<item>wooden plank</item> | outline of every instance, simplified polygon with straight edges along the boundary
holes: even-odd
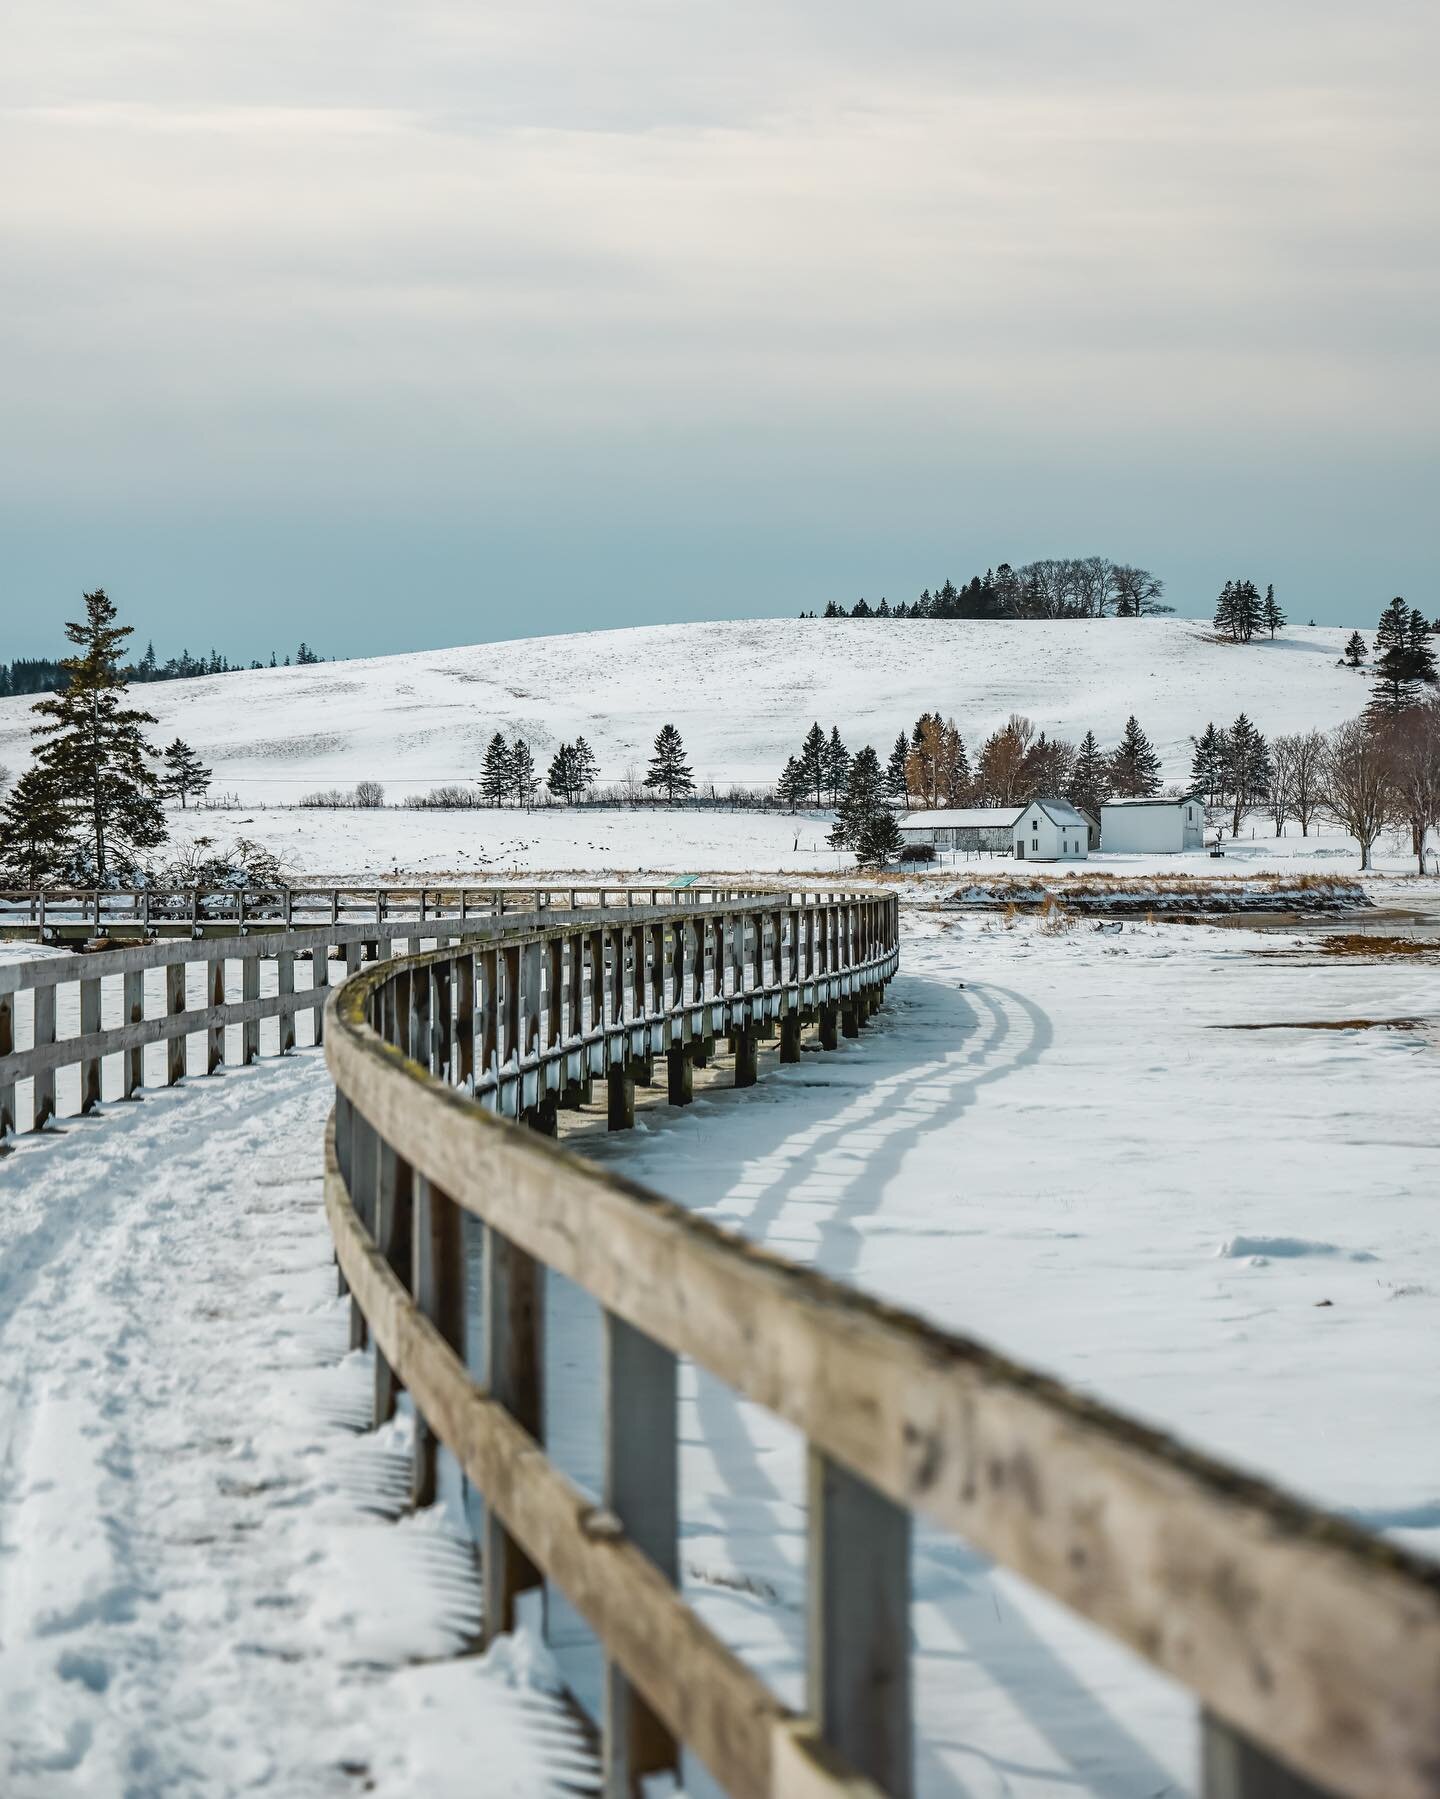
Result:
[[[1212,1714],[1204,1713],[1201,1720],[1201,1799],[1334,1799],[1334,1789],[1313,1783],[1274,1760]]]
[[[56,1113],[54,1062],[47,1062],[38,1057],[33,1057],[34,1073],[32,1091],[32,1130],[42,1130]],[[34,988],[32,1041],[36,1050],[55,1047],[56,1009],[56,988],[51,985]]]
[[[910,1582],[910,1513],[832,1459],[812,1448],[808,1458],[808,1607],[807,1710],[823,1740],[894,1799],[909,1799],[913,1791],[909,1592]]]
[[[15,1086],[13,1079],[2,1079],[0,1083],[0,1143],[16,1133]],[[12,1055],[14,1046],[14,1000],[10,994],[0,994],[0,1063]]]
[[[97,978],[82,978],[80,982],[80,1007],[79,1026],[81,1039],[92,1039],[99,1034],[101,1020],[101,981]],[[91,1113],[101,1100],[101,1059],[92,1053],[82,1059],[80,1065],[80,1101],[82,1114]]]
[[[260,976],[260,959],[257,951],[244,954],[241,966],[243,1002],[254,1002],[259,1000]],[[259,1022],[257,1018],[244,1020],[241,1031],[241,1064],[247,1066],[251,1064],[259,1057]]]
[[[486,1229],[484,1241],[484,1298],[482,1308],[485,1382],[490,1398],[507,1412],[534,1442],[543,1442],[544,1340],[544,1269],[497,1232]],[[521,1594],[543,1584],[543,1576],[495,1509],[487,1506],[482,1542],[483,1612],[486,1643],[516,1628],[516,1602]]]
[[[1440,1755],[1440,1571],[988,1351],[782,1262],[608,1173],[588,1169],[536,1135],[516,1133],[453,1093],[394,1078],[377,1046],[361,1045],[351,1028],[332,1033],[327,1052],[338,1085],[360,1096],[396,1147],[501,1233],[676,1353],[690,1355],[736,1389],[796,1425],[812,1443],[893,1500],[936,1520],[1143,1654],[1279,1759],[1357,1795],[1432,1799]]]
[[[410,1166],[381,1138],[377,1143],[376,1227],[373,1234],[379,1251],[403,1286],[413,1289],[413,1192]],[[374,1352],[375,1374],[373,1421],[377,1427],[393,1417],[399,1383],[383,1351],[377,1346]]]
[[[129,1100],[144,1087],[144,1044],[136,1040],[137,1028],[145,1025],[145,991],[144,970],[136,968],[123,973],[123,1012],[126,1023],[124,1027],[131,1040],[122,1048],[122,1097]]]
[[[294,952],[285,949],[276,956],[277,980],[277,992],[284,997],[293,996],[295,991],[294,970]],[[278,1054],[285,1055],[291,1053],[295,1047],[294,1010],[287,1010],[278,1014]]]
[[[209,1005],[212,1010],[225,1006],[225,963],[223,959],[213,958],[206,963],[207,990]],[[223,1065],[225,1046],[225,1026],[212,1024],[206,1028],[206,1055],[207,1073],[213,1073]]]
[[[677,1423],[677,1358],[612,1313],[604,1314],[604,1499],[632,1542],[672,1586],[679,1580],[679,1473]],[[658,1773],[673,1770],[678,1784],[680,1772],[679,1743],[613,1660],[606,1660],[603,1706],[603,1762],[606,1799],[642,1799],[641,1782]]]
[[[465,1341],[465,1278],[462,1212],[442,1189],[412,1170],[412,1246],[411,1263],[415,1312],[429,1323],[438,1339],[458,1358],[463,1360]],[[435,1503],[437,1488],[437,1454],[436,1415],[417,1397],[418,1410],[411,1500],[419,1508]],[[394,1371],[409,1388],[412,1384],[411,1366],[396,1352],[393,1344],[380,1339],[381,1347]]]

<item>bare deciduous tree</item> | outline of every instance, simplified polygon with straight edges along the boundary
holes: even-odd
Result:
[[[1399,715],[1383,733],[1396,805],[1396,814],[1409,825],[1418,873],[1423,874],[1425,836],[1432,826],[1440,825],[1440,700],[1432,699]]]
[[[1325,734],[1315,728],[1305,732],[1276,738],[1273,749],[1278,759],[1284,745],[1284,753],[1289,761],[1291,814],[1300,822],[1303,836],[1308,836],[1309,824],[1324,807],[1324,769],[1327,746]]]
[[[1370,869],[1373,844],[1387,824],[1395,818],[1396,804],[1389,755],[1385,742],[1361,720],[1354,720],[1333,730],[1327,742],[1324,766],[1326,806],[1336,820],[1361,844],[1361,871]]]

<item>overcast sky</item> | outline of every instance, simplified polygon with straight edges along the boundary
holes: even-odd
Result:
[[[1154,567],[1182,612],[1204,611],[1229,573],[1273,582],[1293,618],[1366,623],[1395,591],[1438,613],[1436,527],[1440,6],[1433,0],[1186,0],[728,0],[389,0],[9,0],[0,13],[0,657],[53,648],[82,588],[102,583],[163,655],[185,644],[247,656],[299,641],[350,654],[606,624],[795,611],[836,598],[898,599],[1005,559],[1101,552]]]

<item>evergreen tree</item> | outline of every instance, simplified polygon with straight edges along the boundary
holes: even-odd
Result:
[[[1191,740],[1194,746],[1191,771],[1192,790],[1208,804],[1216,804],[1222,791],[1226,749],[1225,734],[1209,722],[1201,736]]]
[[[163,790],[168,796],[179,796],[185,810],[191,793],[200,798],[209,788],[212,771],[203,765],[191,747],[178,737],[164,751]]]
[[[1244,812],[1265,801],[1269,791],[1272,773],[1271,760],[1265,738],[1243,712],[1235,719],[1227,734],[1222,780],[1224,790],[1232,804],[1232,837],[1237,835]]]
[[[33,710],[45,721],[31,728],[40,741],[35,748],[35,761],[53,778],[58,795],[71,812],[77,835],[87,843],[96,884],[104,884],[115,857],[159,846],[167,837],[158,778],[146,759],[154,753],[142,735],[142,726],[156,722],[151,714],[124,707],[127,677],[121,663],[121,650],[132,629],[116,624],[117,610],[101,589],[85,595],[86,619],[66,624],[66,635],[79,653],[63,660],[67,683],[62,692],[38,702]]]
[[[147,646],[136,671],[136,677],[143,682],[151,681],[157,678],[157,660],[152,640],[147,642]]]
[[[67,869],[73,846],[73,821],[52,774],[36,763],[19,777],[0,808],[0,868],[6,881],[25,888],[40,888]]]
[[[1255,582],[1245,579],[1227,581],[1218,599],[1214,619],[1216,629],[1236,643],[1249,643],[1262,622],[1264,608]]]
[[[1160,789],[1160,760],[1135,717],[1131,715],[1127,722],[1120,744],[1110,758],[1109,771],[1113,791],[1117,796],[1127,798],[1151,797]]]
[[[1273,641],[1278,630],[1284,627],[1287,621],[1285,615],[1275,599],[1273,583],[1267,586],[1261,611],[1261,622]]]
[[[832,731],[825,750],[824,773],[825,784],[829,792],[831,807],[838,806],[849,776],[851,759],[838,731],[838,727],[832,726]]]
[[[827,747],[823,731],[816,720],[804,739],[799,759],[800,769],[805,778],[807,794],[813,794],[815,808],[823,806]]]
[[[793,813],[808,796],[806,780],[796,757],[790,756],[787,761],[777,784],[777,798]]]
[[[511,773],[510,752],[502,734],[496,731],[487,747],[480,783],[483,797],[487,805],[498,808],[504,805],[511,788]]]
[[[905,733],[901,731],[891,752],[886,772],[886,790],[889,797],[903,803],[908,801],[907,763],[909,754],[909,741]]]
[[[967,750],[963,738],[952,719],[942,729],[938,755],[937,782],[941,804],[952,807],[962,806],[970,799],[973,783]]]
[[[850,765],[845,791],[839,802],[836,821],[830,833],[830,841],[837,847],[857,849],[864,830],[877,813],[890,811],[885,801],[883,772],[875,751],[868,745],[857,753]]]
[[[903,844],[897,820],[887,807],[871,814],[858,831],[854,847],[858,864],[863,867],[883,867],[900,853]]]
[[[515,795],[517,806],[528,807],[534,799],[538,784],[533,754],[527,742],[522,738],[517,737],[507,753],[511,788]]]
[[[546,783],[549,792],[564,803],[573,804],[578,797],[579,790],[574,746],[562,743],[552,759],[547,772]]]
[[[1423,685],[1434,685],[1437,679],[1434,652],[1428,640],[1428,628],[1420,611],[1408,608],[1402,597],[1395,597],[1380,616],[1375,641],[1376,660],[1371,670],[1374,686],[1366,714],[1372,723],[1385,724],[1418,703]]]
[[[1360,631],[1354,630],[1347,642],[1344,653],[1344,664],[1352,669],[1359,670],[1367,659],[1368,651],[1364,637]]]
[[[598,773],[598,761],[593,751],[583,736],[577,736],[573,748],[574,763],[577,785],[577,799],[584,796],[595,784]]]
[[[694,792],[695,786],[690,765],[686,762],[683,742],[676,726],[666,723],[654,739],[654,751],[644,784],[647,788],[664,792],[667,803]]]
[[[1090,813],[1098,819],[1101,807],[1111,791],[1108,759],[1100,749],[1093,731],[1088,731],[1080,745],[1065,796],[1071,804]]]

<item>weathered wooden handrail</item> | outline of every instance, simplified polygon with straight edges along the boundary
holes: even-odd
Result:
[[[782,1055],[799,1054],[799,1020],[816,1014],[831,1044],[837,1003],[852,1031],[894,965],[895,901],[864,895],[798,913],[774,899],[722,910],[720,929],[675,907],[652,922],[599,925],[579,917],[482,948],[409,957],[351,978],[330,1000],[327,1056],[338,1090],[325,1190],[338,1261],[353,1298],[357,1341],[369,1330],[377,1349],[376,1422],[404,1383],[421,1421],[415,1496],[432,1496],[435,1439],[451,1449],[486,1501],[485,1630],[508,1628],[517,1593],[549,1576],[593,1626],[606,1658],[606,1791],[628,1793],[688,1744],[734,1793],[911,1791],[908,1547],[914,1513],[948,1528],[1130,1646],[1193,1691],[1203,1710],[1203,1788],[1209,1799],[1328,1793],[1406,1799],[1440,1795],[1440,1570],[964,1339],[805,1271],[550,1143],[557,1105],[581,1100],[585,1075],[605,1070],[612,1094],[650,1054],[706,1055],[705,1027],[732,1031],[739,1079],[753,1078],[755,1032],[780,1022]],[[677,1594],[675,1360],[684,1355],[804,1432],[810,1452],[810,1638],[806,1718],[794,1719],[710,1633]],[[596,1508],[545,1458],[539,1394],[545,1268],[576,1282],[604,1308],[606,1490]],[[462,1211],[485,1225],[484,1383],[466,1372]],[[484,957],[503,950],[489,990]]]
[[[151,939],[79,956],[45,956],[0,964],[0,1143],[17,1128],[17,1086],[31,1081],[30,1129],[41,1130],[56,1113],[56,1072],[74,1065],[80,1072],[80,1110],[88,1113],[102,1098],[102,1065],[106,1057],[121,1057],[118,1097],[129,1098],[144,1084],[143,1052],[151,1043],[169,1043],[165,1077],[173,1084],[188,1073],[186,1038],[205,1034],[204,1073],[225,1063],[227,1027],[240,1026],[237,1059],[248,1064],[260,1054],[260,1021],[279,1018],[278,1051],[283,1054],[295,1046],[295,1019],[309,1012],[318,1043],[332,960],[353,973],[365,959],[421,946],[498,936],[572,908],[577,890],[506,888],[485,889],[484,902],[461,909],[453,905],[456,888],[437,893],[425,920],[415,902],[384,918],[346,919],[327,888],[323,891],[326,923],[306,924],[292,904],[290,925],[253,919],[223,936]],[[655,889],[610,888],[602,894],[616,918],[654,902]],[[693,910],[745,901],[731,889],[708,887],[689,890],[685,904]],[[75,1029],[58,1035],[57,993],[70,987],[79,990]],[[29,994],[31,1044],[16,1049],[18,1002]],[[187,967],[205,968],[204,1002],[192,1007],[187,994]],[[101,1028],[106,982],[117,988],[119,1023]],[[165,990],[147,1005],[145,975],[164,968]],[[261,969],[273,965],[277,992],[261,996]],[[309,958],[312,986],[296,990],[295,969]],[[231,984],[230,964],[238,964],[239,983]],[[797,903],[814,904],[812,896],[798,895]]]

